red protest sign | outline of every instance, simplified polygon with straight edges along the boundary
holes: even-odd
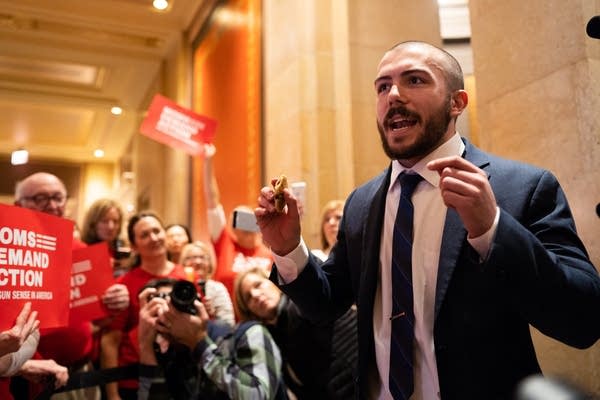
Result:
[[[180,106],[169,99],[157,94],[154,98],[148,110],[147,115],[140,128],[141,133],[159,142],[174,148],[180,149],[194,156],[202,154],[203,150],[202,143],[211,143],[214,137],[217,123],[214,119],[198,114],[190,110]]]
[[[101,301],[101,296],[108,287],[114,283],[112,275],[112,270],[110,256],[107,242],[103,242],[79,249],[74,249],[72,255],[73,261],[71,275],[70,304],[70,321],[89,321],[106,316],[106,311],[103,307]]]
[[[15,318],[25,302],[31,301],[33,310],[37,310],[41,328],[61,327],[68,325],[69,311],[69,283],[71,264],[71,249],[73,238],[73,222],[67,219],[19,207],[0,204],[0,306],[3,311],[0,315],[0,331],[13,326]]]

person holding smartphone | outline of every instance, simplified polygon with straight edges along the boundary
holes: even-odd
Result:
[[[216,179],[212,160],[216,152],[214,144],[204,144],[204,192],[207,211],[208,228],[210,233],[211,240],[214,246],[217,260],[217,264],[214,273],[213,280],[223,282],[233,300],[233,291],[234,281],[237,274],[251,267],[259,267],[269,272],[273,261],[271,251],[264,245],[251,207],[242,205],[235,207],[232,213],[232,229],[228,228],[224,209],[220,201],[219,188]]]

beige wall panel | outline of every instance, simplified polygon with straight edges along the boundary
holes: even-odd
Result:
[[[360,103],[353,108],[353,136],[355,147],[354,159],[355,177],[355,184],[359,185],[363,183],[382,172],[383,169],[387,167],[390,161],[385,154],[382,148],[381,141],[376,126],[375,108],[374,104],[368,104]]]
[[[164,222],[164,207],[165,191],[168,190],[169,185],[165,184],[164,176],[165,154],[165,146],[142,135],[138,135],[134,140],[134,151],[136,155],[133,162],[133,168],[136,178],[136,212],[142,211],[150,209],[158,214]]]
[[[486,102],[499,94],[510,92],[531,82],[542,78],[556,70],[568,66],[581,59],[586,57],[586,44],[585,25],[589,16],[584,16],[582,4],[591,2],[579,0],[538,0],[525,2],[518,0],[499,1],[487,0],[476,0],[470,2],[473,47],[478,50],[475,54],[476,62],[477,85],[483,96],[480,101]],[[519,74],[509,74],[505,72],[520,70]]]
[[[165,148],[165,161],[164,168],[165,184],[162,189],[164,193],[165,201],[165,209],[162,216],[166,225],[173,223],[179,223],[189,226],[189,219],[190,173],[190,159],[188,155],[182,151],[169,148]]]
[[[309,30],[305,23],[312,25],[311,19],[303,17],[313,3],[311,1],[301,2],[290,0],[282,0],[280,1],[268,0],[263,2],[263,28],[264,35],[263,39],[266,52],[264,55],[266,77],[273,77],[279,71],[284,68],[294,60],[300,52],[304,51],[305,41],[305,31],[313,32],[314,28]],[[264,84],[268,85],[270,80],[266,79]]]
[[[378,48],[363,47],[356,44],[350,46],[351,83],[350,87],[353,101],[359,101],[371,106],[373,118],[375,118],[375,106],[376,94],[374,88],[374,80],[376,76],[378,64],[387,47],[382,46]],[[390,44],[394,38],[388,38]]]
[[[191,175],[191,165],[190,158],[185,152],[166,147],[165,152],[164,178],[166,184],[163,189],[165,198],[165,208],[162,216],[165,224],[174,223],[186,224],[191,229],[190,223]],[[183,107],[191,108],[191,93],[192,83],[190,65],[191,53],[192,49],[187,45],[183,37],[180,36],[178,44],[170,54],[165,64],[164,85],[164,94]]]
[[[525,2],[514,0],[500,2],[492,0],[472,0],[470,4],[472,27],[472,43],[477,90],[480,146],[487,150],[511,158],[520,160],[549,169],[558,177],[570,203],[578,229],[595,265],[600,265],[599,222],[594,210],[600,199],[600,120],[600,96],[598,52],[600,42],[585,36],[585,25],[591,16],[600,14],[600,1],[564,0],[536,0]],[[535,345],[542,368],[546,374],[562,376],[595,393],[600,393],[600,343],[587,350],[575,350],[535,332]]]
[[[353,44],[363,47],[372,47],[384,50],[390,48],[396,43],[407,40],[425,40],[441,44],[437,0],[431,0],[414,1],[408,0],[375,0],[371,1],[351,0],[349,4],[350,16],[350,39]]]
[[[352,149],[350,130],[350,106],[348,46],[346,1],[309,1],[300,3],[295,1],[265,1],[264,6],[265,48],[265,179],[284,172],[293,180],[303,180],[307,182],[307,212],[303,221],[307,241],[311,241],[318,230],[318,216],[321,207],[332,195],[336,198],[345,197],[353,183],[354,176],[351,163]],[[319,175],[322,170],[328,171],[323,175]]]
[[[80,203],[78,207],[78,213],[75,220],[79,222],[80,228],[86,212],[90,205],[95,201],[101,198],[110,198],[118,200],[115,192],[116,184],[114,164],[108,163],[88,163],[83,167],[82,184],[80,188]]]

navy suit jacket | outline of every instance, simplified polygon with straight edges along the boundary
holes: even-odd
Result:
[[[463,156],[487,173],[500,210],[498,227],[487,259],[483,263],[466,239],[467,233],[457,213],[452,208],[447,211],[441,247],[436,290],[434,332],[435,351],[442,399],[510,399],[518,383],[526,376],[540,372],[529,329],[529,323],[546,335],[577,348],[590,347],[600,336],[600,278],[576,232],[574,222],[565,196],[556,179],[550,172],[525,164],[499,158],[483,152],[464,139],[466,147]],[[336,245],[329,259],[322,266],[311,254],[308,264],[295,281],[281,287],[301,308],[306,315],[316,320],[336,318],[354,302],[358,305],[359,366],[357,383],[362,398],[368,398],[369,375],[376,370],[373,333],[373,308],[378,276],[380,245],[385,201],[390,178],[390,167],[385,172],[353,191],[347,199]],[[276,267],[271,278],[276,280]]]

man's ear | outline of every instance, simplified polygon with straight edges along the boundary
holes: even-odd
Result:
[[[457,90],[453,92],[451,99],[451,112],[452,116],[457,116],[461,114],[464,110],[468,104],[468,93],[464,90]]]

